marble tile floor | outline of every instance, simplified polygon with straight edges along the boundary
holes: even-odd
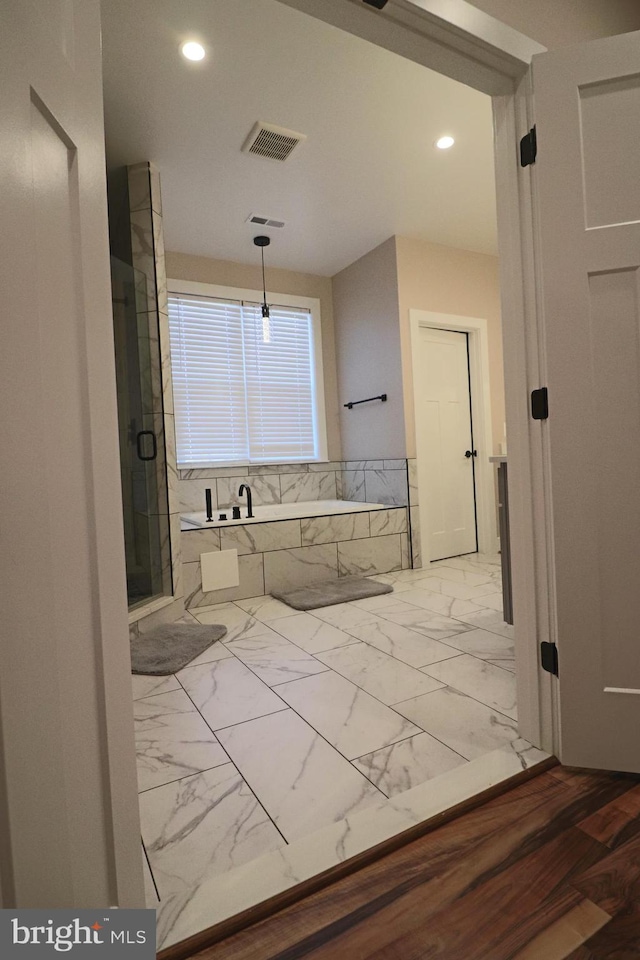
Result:
[[[301,613],[267,596],[226,603],[185,613],[186,619],[227,625],[228,634],[175,676],[164,678],[133,677],[142,835],[153,881],[147,885],[158,913],[159,945],[167,945],[243,908],[246,898],[267,896],[321,870],[357,852],[478,791],[487,777],[499,780],[545,757],[517,736],[513,628],[501,621],[499,558],[475,555],[373,578],[393,584],[394,594]],[[231,885],[207,922],[203,890],[220,891],[226,877]],[[247,881],[253,861],[265,862],[273,883]],[[231,874],[242,878],[235,902]],[[329,837],[328,848],[311,840],[322,835]],[[305,861],[304,849],[316,851]]]

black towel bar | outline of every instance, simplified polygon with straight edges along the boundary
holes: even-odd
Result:
[[[348,402],[343,406],[349,409],[358,404],[379,400],[383,402],[387,402],[387,393],[382,394],[374,397],[368,398],[358,401]]]

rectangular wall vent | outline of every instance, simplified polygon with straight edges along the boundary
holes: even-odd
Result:
[[[285,226],[285,222],[273,218],[251,214],[245,222],[277,228],[281,228]]]
[[[242,148],[242,151],[281,162],[287,160],[297,145],[306,139],[306,135],[258,121],[254,126]]]

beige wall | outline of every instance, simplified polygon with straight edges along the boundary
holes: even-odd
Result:
[[[404,391],[407,439],[407,456],[415,457],[415,428],[409,310],[414,309],[486,319],[488,323],[490,374],[494,452],[498,452],[497,445],[503,439],[504,409],[504,390],[501,330],[499,274],[497,257],[447,247],[404,237],[397,237],[396,242]]]
[[[277,293],[315,298],[320,301],[322,332],[322,343],[328,449],[328,460],[341,460],[341,445],[337,396],[336,352],[331,278],[267,267],[266,274],[268,295]],[[262,278],[260,266],[178,253],[166,252],[166,270],[169,278],[249,289],[262,290]]]
[[[559,46],[640,29],[640,2],[636,0],[467,0],[475,6],[551,49]]]
[[[392,459],[406,457],[401,350],[398,305],[398,285],[395,238],[392,237],[333,277],[333,284],[340,412],[343,459],[352,460],[385,458]],[[362,399],[385,392],[389,398],[386,403],[375,402],[346,410],[343,405],[346,401]]]

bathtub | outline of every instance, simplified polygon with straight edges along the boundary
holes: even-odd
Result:
[[[339,500],[322,500],[318,501],[305,501],[266,505],[253,506],[254,517],[246,518],[247,508],[245,503],[240,505],[241,519],[231,519],[232,507],[213,509],[213,521],[207,523],[206,512],[186,513],[181,516],[181,525],[183,530],[210,528],[268,522],[291,519],[299,519],[359,512],[369,512],[378,510],[391,509],[389,504]],[[228,520],[218,520],[219,513],[227,513]]]

